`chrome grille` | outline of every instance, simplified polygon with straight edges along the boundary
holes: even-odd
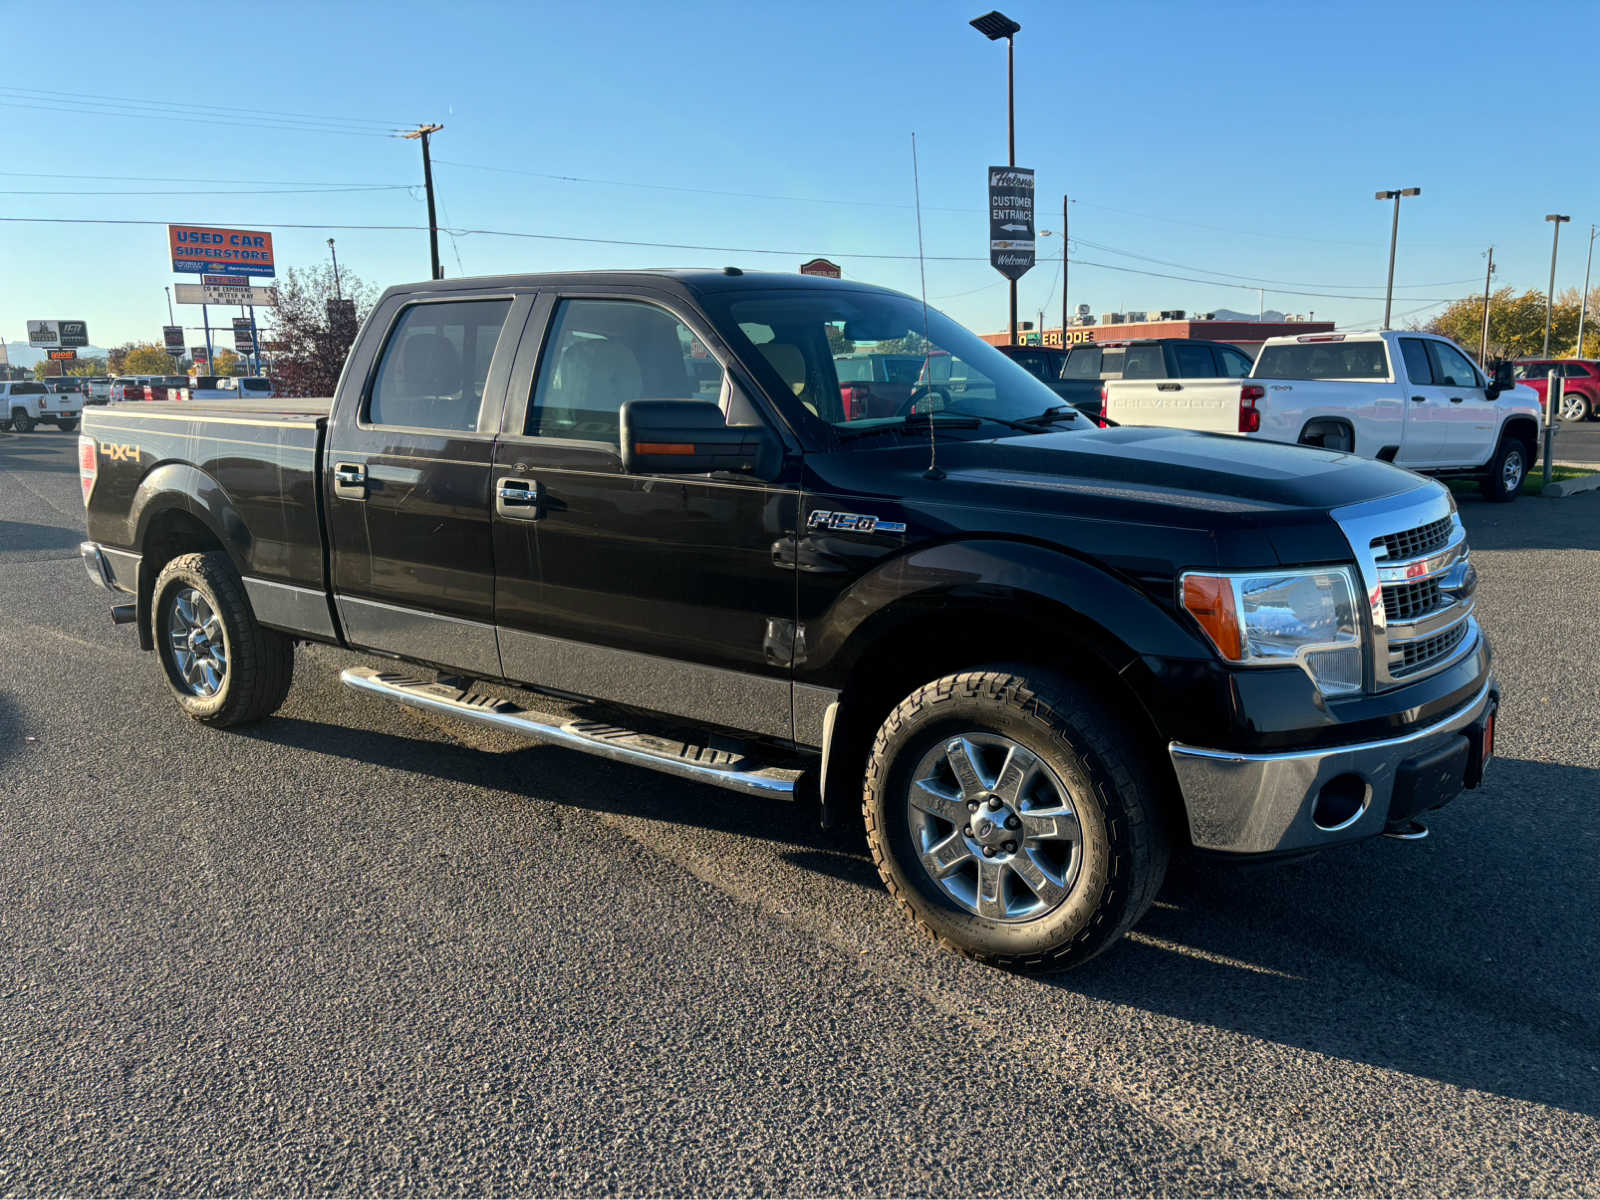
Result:
[[[1373,538],[1371,544],[1375,550],[1382,548],[1383,554],[1379,557],[1390,560],[1403,560],[1427,555],[1443,548],[1448,544],[1454,523],[1453,517],[1447,516],[1418,527]]]
[[[1369,636],[1370,686],[1380,691],[1414,682],[1452,665],[1479,643],[1478,628],[1473,616],[1476,575],[1470,563],[1465,534],[1444,491],[1436,487],[1421,487],[1412,492],[1335,510],[1334,515],[1349,541],[1366,592]]]
[[[1424,670],[1430,665],[1449,656],[1467,635],[1468,623],[1464,620],[1438,634],[1418,640],[1401,644],[1391,650],[1391,674],[1398,678],[1415,674]]]
[[[1430,578],[1412,583],[1387,585],[1383,587],[1383,600],[1386,618],[1391,622],[1411,621],[1428,614],[1441,607],[1441,597],[1438,583]]]

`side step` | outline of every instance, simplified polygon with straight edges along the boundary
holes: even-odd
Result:
[[[535,740],[755,796],[793,800],[802,770],[762,764],[738,744],[707,736],[698,742],[678,741],[598,721],[568,720],[520,708],[510,701],[473,692],[471,688],[366,668],[347,668],[341,674],[341,681],[348,687],[409,705],[504,729]]]

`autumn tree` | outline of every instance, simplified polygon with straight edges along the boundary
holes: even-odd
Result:
[[[177,373],[177,365],[163,347],[150,343],[133,345],[122,357],[121,373],[132,375],[169,375]]]
[[[337,306],[330,310],[329,302],[336,299],[333,271],[328,265],[286,270],[277,285],[278,301],[273,340],[283,347],[273,354],[272,371],[280,397],[331,396],[360,324],[370,312],[376,291],[346,267],[339,271],[339,297],[354,304],[354,316]]]
[[[217,350],[210,373],[217,376],[236,376],[245,373],[245,363],[243,358],[234,351],[225,348]]]
[[[1546,312],[1545,293],[1534,289],[1519,293],[1507,286],[1491,294],[1488,346],[1489,357],[1526,358],[1543,353]],[[1456,301],[1426,326],[1427,331],[1447,336],[1475,354],[1482,338],[1483,297],[1475,296]],[[1550,348],[1552,356],[1567,356],[1575,350],[1581,298],[1577,289],[1569,289],[1558,296],[1551,310]],[[1596,304],[1600,297],[1600,289],[1591,295],[1585,331],[1585,357],[1600,354],[1600,329],[1595,328]]]

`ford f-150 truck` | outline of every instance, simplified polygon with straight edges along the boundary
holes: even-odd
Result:
[[[1351,452],[1434,474],[1475,477],[1488,499],[1510,501],[1518,494],[1537,456],[1540,408],[1535,392],[1514,382],[1509,363],[1498,364],[1491,380],[1450,339],[1423,333],[1388,331],[1371,333],[1323,333],[1266,339],[1247,378],[1241,381],[1176,379],[1157,383],[1124,380],[1105,384],[1106,417],[1119,423],[1224,432]]]
[[[90,409],[79,448],[90,578],[116,593],[112,619],[131,624],[183,713],[219,727],[267,717],[288,693],[296,642],[324,642],[396,661],[342,672],[353,690],[760,798],[820,797],[824,819],[858,803],[881,878],[906,911],[945,945],[989,961],[1028,968],[1076,964],[1109,945],[1150,906],[1173,849],[1240,857],[1296,854],[1379,834],[1422,837],[1421,817],[1482,779],[1499,699],[1488,642],[1474,617],[1475,573],[1453,501],[1441,484],[1358,456],[1183,431],[1093,428],[1034,377],[962,327],[904,295],[850,281],[725,271],[600,272],[439,281],[389,289],[366,321],[331,400],[157,404]],[[843,337],[864,353],[911,344],[947,362],[922,373],[896,413],[846,413],[831,345]],[[560,717],[533,691],[579,707]]]

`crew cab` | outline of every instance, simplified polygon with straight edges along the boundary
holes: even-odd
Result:
[[[1450,339],[1425,333],[1387,331],[1367,333],[1326,333],[1270,338],[1263,343],[1247,380],[1200,388],[1180,379],[1173,385],[1107,385],[1107,417],[1123,424],[1204,430],[1321,447],[1388,461],[1421,472],[1477,478],[1486,497],[1504,502],[1515,498],[1537,458],[1540,405],[1532,390],[1515,382],[1509,363],[1499,363],[1490,379]]]
[[[223,727],[266,718],[288,694],[298,642],[321,642],[376,656],[341,673],[354,691],[768,801],[818,799],[824,821],[857,804],[880,876],[905,912],[947,946],[985,960],[1028,969],[1077,964],[1113,943],[1152,903],[1173,850],[1239,857],[1288,856],[1381,834],[1423,837],[1423,816],[1479,782],[1491,755],[1499,691],[1474,607],[1475,572],[1451,495],[1438,482],[1354,456],[1169,429],[1097,429],[994,347],[911,297],[849,281],[724,271],[591,272],[435,281],[389,289],[361,328],[332,398],[126,406],[90,411],[79,448],[89,577],[113,592],[112,619],[130,625],[183,714]],[[923,346],[918,380],[892,413],[847,412],[833,347],[843,338],[858,348]],[[535,770],[572,769],[553,752]]]
[[[1233,345],[1197,339],[1154,338],[1110,340],[1076,345],[1065,351],[1038,347],[1001,347],[1002,351],[1037,374],[1054,369],[1055,376],[1044,380],[1057,394],[1099,423],[1113,420],[1106,410],[1106,399],[1114,381],[1162,381],[1140,385],[1176,391],[1186,386],[1228,388],[1226,383],[1208,385],[1197,381],[1236,379],[1250,373],[1251,358]]]
[[[1560,402],[1558,415],[1562,421],[1575,422],[1600,419],[1600,361],[1580,359],[1551,360],[1547,359],[1518,360],[1514,365],[1515,378],[1535,393],[1541,408],[1546,405],[1550,371],[1554,371],[1559,379]]]
[[[58,429],[69,431],[77,427],[83,408],[83,395],[76,390],[57,392],[48,387],[45,382],[14,381],[0,383],[0,431],[13,430],[19,433],[29,433],[41,423],[54,423]]]

